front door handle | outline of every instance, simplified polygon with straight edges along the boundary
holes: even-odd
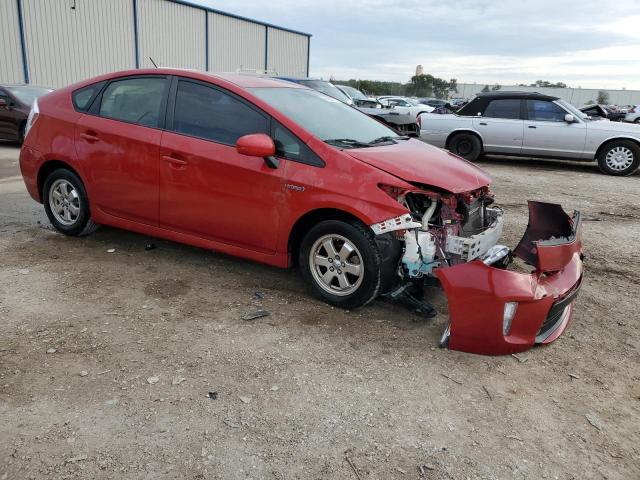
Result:
[[[528,128],[532,129],[536,129],[537,127],[534,125],[529,125]]]
[[[99,138],[92,132],[88,133],[81,133],[80,136],[82,138],[87,141],[87,142],[92,143],[99,141]]]
[[[479,122],[479,125],[485,126],[488,124],[485,122]]]
[[[171,155],[166,155],[162,157],[162,158],[171,165],[177,168],[181,168],[186,166],[188,163],[187,161],[183,160]]]

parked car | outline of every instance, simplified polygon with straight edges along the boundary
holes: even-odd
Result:
[[[0,85],[0,140],[7,140],[11,141],[22,142],[24,137],[24,130],[31,107],[35,99],[52,91],[51,89],[29,85],[19,84],[21,85]]]
[[[563,158],[581,161],[596,161],[603,172],[612,175],[628,175],[636,171],[640,163],[640,129],[635,126],[614,122],[591,121],[580,111],[568,103],[556,97],[536,93],[500,91],[480,94],[455,114],[443,115],[421,114],[421,138],[429,143],[446,149],[473,162],[483,153],[540,157]]]
[[[497,244],[503,227],[503,210],[493,205],[489,176],[478,167],[415,139],[397,136],[394,131],[357,110],[316,91],[270,78],[160,68],[126,71],[97,77],[59,90],[34,103],[20,155],[20,166],[29,195],[42,204],[52,225],[65,236],[87,235],[103,224],[218,251],[280,267],[298,266],[311,288],[322,300],[342,308],[359,308],[385,292],[393,298],[421,290],[423,279],[439,279],[448,297],[450,321],[441,343],[453,349],[488,354],[512,353],[555,340],[568,325],[582,277],[580,214],[567,215],[559,205],[530,202],[530,224],[515,250]],[[534,267],[533,273],[521,273],[507,268],[512,253]]]
[[[384,108],[393,108],[397,111],[410,113],[417,118],[420,114],[433,112],[434,108],[428,105],[422,104],[418,102],[413,102],[407,98],[395,96],[379,96],[378,100]]]
[[[636,123],[640,124],[640,105],[636,105],[630,107],[625,116],[625,117],[624,121],[627,122]]]
[[[448,107],[449,103],[445,100],[441,99],[426,97],[428,98],[422,98],[418,99],[419,102],[423,104],[431,106],[435,108],[444,107]]]
[[[335,85],[339,90],[352,100],[353,104],[358,107],[373,108],[382,108],[382,106],[378,100],[372,97],[368,97],[356,88],[350,86],[340,85]]]
[[[586,105],[580,108],[580,111],[585,114],[593,120],[599,120],[603,119],[613,121],[623,121],[625,117],[625,113],[618,112],[608,106],[596,104]]]
[[[278,77],[278,79],[299,84],[316,90],[326,94],[349,105],[353,105],[359,110],[377,119],[393,128],[399,133],[406,135],[418,137],[419,133],[419,125],[417,124],[416,117],[410,114],[397,111],[384,110],[377,106],[373,108],[355,105],[352,99],[346,94],[331,83],[327,81],[304,78],[284,77]]]

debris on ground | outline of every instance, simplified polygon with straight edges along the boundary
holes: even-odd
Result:
[[[602,430],[604,426],[602,420],[594,413],[587,413],[589,414],[585,414],[585,416],[588,421],[592,426],[598,430]]]
[[[57,349],[53,348],[49,348],[46,352],[48,354],[52,354],[57,352]]]
[[[183,377],[174,377],[172,380],[172,385],[174,386],[179,385],[187,379]]]
[[[487,388],[483,385],[482,386],[482,387],[488,398],[489,398],[492,402],[493,398],[491,394]]]
[[[362,480],[357,468],[351,459],[349,454],[351,450],[347,450],[344,452],[345,458],[345,459],[348,463],[356,476],[358,480]]]
[[[514,353],[513,355],[512,353],[512,357],[516,358],[520,363],[524,363],[529,360],[528,359],[528,358],[521,357]]]
[[[153,243],[149,243],[145,245],[145,251],[148,251],[153,250],[157,248],[155,244]]]
[[[74,463],[86,460],[88,458],[87,455],[79,455],[81,456],[72,457],[65,460],[65,463]]]
[[[216,400],[218,397],[218,393],[214,391],[209,391],[207,395],[207,398],[214,400]]]
[[[106,252],[111,253],[113,253],[117,250],[114,248],[110,248],[106,250],[108,251]]]
[[[239,398],[243,403],[247,404],[251,402],[251,397],[245,396],[240,396]]]
[[[88,375],[88,372],[83,370],[83,372],[82,370],[79,374],[79,376],[84,377]]]
[[[242,320],[247,321],[255,320],[256,319],[266,317],[270,315],[270,312],[266,310],[261,309],[254,312],[249,313],[242,316]]]
[[[446,374],[442,373],[441,374],[442,376],[452,381],[457,384],[461,385],[464,383],[460,381],[453,378]]]
[[[580,379],[580,376],[577,375],[572,373],[568,373],[569,377],[573,380],[574,379]]]
[[[229,418],[225,418],[223,421],[226,425],[232,428],[241,428],[241,425]]]
[[[157,376],[152,376],[147,378],[147,383],[151,384],[155,384],[158,383],[159,379],[159,377]]]
[[[265,299],[264,298],[264,294],[262,292],[258,291],[257,291],[255,292],[254,293],[254,299],[259,300]]]

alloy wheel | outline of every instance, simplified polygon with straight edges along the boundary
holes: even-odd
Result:
[[[335,234],[321,236],[315,241],[309,253],[309,264],[312,275],[317,284],[324,290],[334,295],[341,296],[346,296],[351,294],[359,288],[363,280],[364,274],[364,267],[361,254],[355,245],[345,237]]]
[[[57,179],[51,186],[49,190],[49,204],[52,214],[59,223],[67,227],[75,224],[80,214],[80,198],[75,186],[65,179]]]

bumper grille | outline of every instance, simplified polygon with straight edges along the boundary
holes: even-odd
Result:
[[[562,298],[556,301],[552,306],[536,337],[536,342],[539,343],[548,338],[563,321],[569,307],[578,295],[582,280],[581,277],[577,284]]]

